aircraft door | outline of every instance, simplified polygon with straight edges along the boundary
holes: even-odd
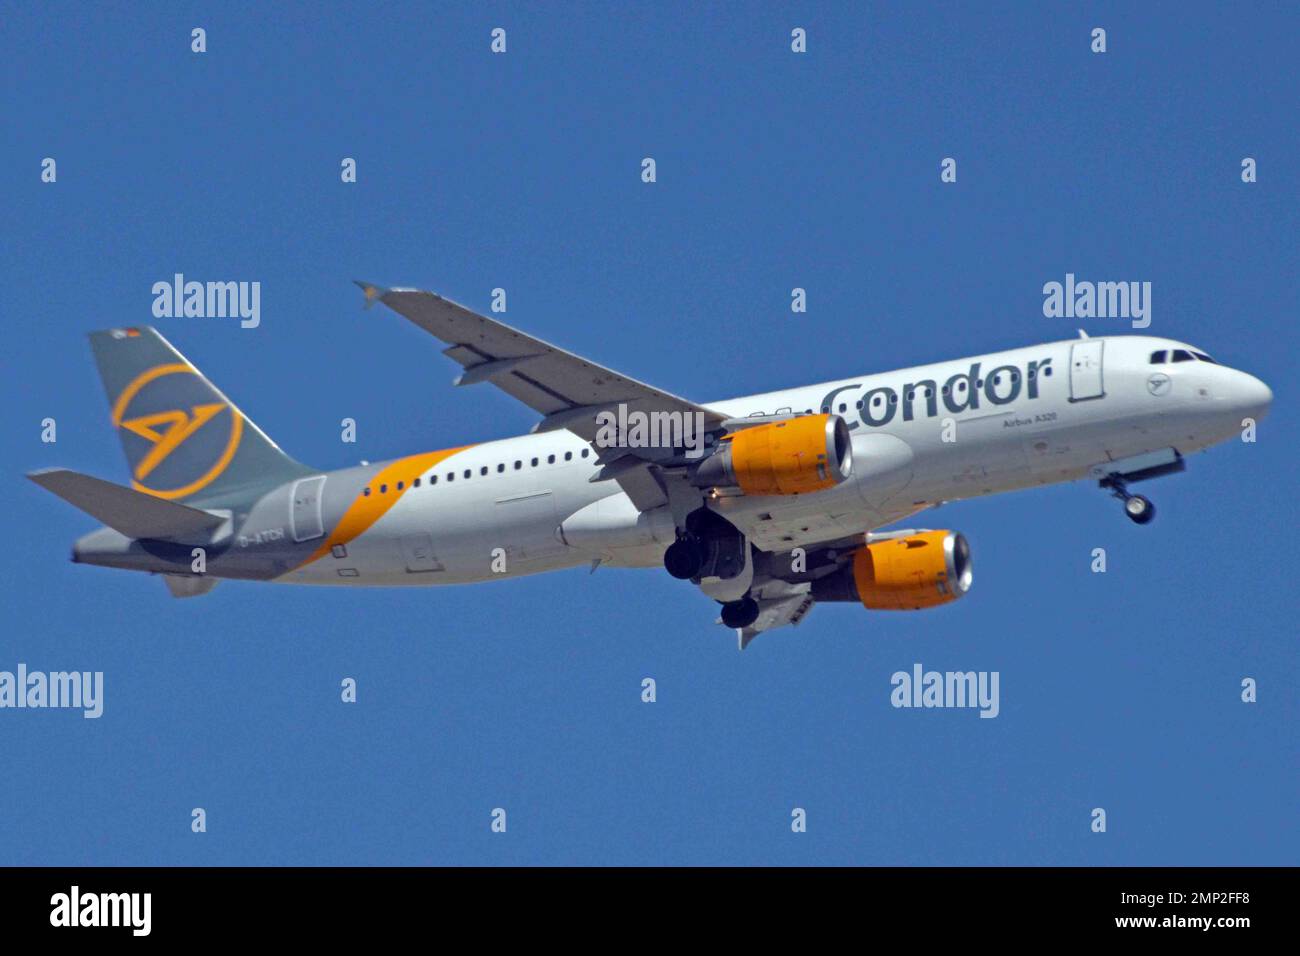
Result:
[[[1070,374],[1070,402],[1076,402],[1101,398],[1105,395],[1103,377],[1103,352],[1105,341],[1101,339],[1085,339],[1073,343],[1071,347]]]
[[[322,502],[323,489],[326,479],[325,474],[296,481],[291,492],[291,528],[295,542],[307,541],[323,535]]]

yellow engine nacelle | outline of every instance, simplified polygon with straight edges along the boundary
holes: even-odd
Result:
[[[696,485],[737,488],[745,495],[756,496],[804,494],[831,488],[849,477],[852,466],[852,443],[845,420],[836,415],[821,414],[805,416],[744,428],[724,436],[717,451],[699,466],[693,480]]]
[[[838,571],[813,582],[812,595],[818,601],[859,601],[869,609],[912,610],[948,603],[964,595],[972,585],[971,554],[967,540],[959,532],[925,531],[871,543],[855,551],[850,562]]]

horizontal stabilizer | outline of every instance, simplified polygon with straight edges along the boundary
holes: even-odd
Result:
[[[224,523],[224,517],[159,498],[110,482],[66,469],[47,469],[27,474],[29,479],[130,538],[181,538],[206,532]]]

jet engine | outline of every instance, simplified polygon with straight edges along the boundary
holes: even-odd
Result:
[[[749,496],[791,495],[826,490],[847,479],[852,470],[852,446],[849,428],[839,415],[820,414],[803,416],[739,429],[723,437],[717,450],[700,464],[691,481],[698,487],[734,488]]]
[[[917,532],[872,542],[853,552],[850,561],[833,573],[812,582],[812,595],[816,601],[858,601],[871,610],[912,610],[949,603],[964,595],[972,584],[971,555],[967,539],[958,532],[939,530]]]

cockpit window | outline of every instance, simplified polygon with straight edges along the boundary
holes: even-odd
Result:
[[[1150,364],[1164,364],[1166,361],[1167,351],[1161,350],[1152,353],[1150,357]]]
[[[1192,354],[1188,351],[1180,349],[1173,351],[1171,361],[1175,363],[1180,362],[1194,361]]]
[[[1213,358],[1204,353],[1198,351],[1194,351],[1193,354],[1198,360],[1214,364],[1218,364]]]

